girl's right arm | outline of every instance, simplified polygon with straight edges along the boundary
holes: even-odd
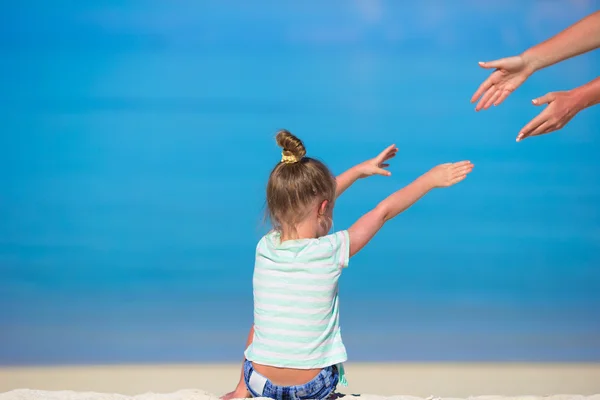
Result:
[[[463,180],[466,176],[473,168],[473,164],[468,161],[444,164],[435,167],[417,179],[407,186],[394,193],[381,202],[376,208],[366,214],[350,227],[348,231],[350,238],[350,256],[356,255],[374,236],[385,223],[407,209],[432,189],[440,187],[446,187],[451,186]]]

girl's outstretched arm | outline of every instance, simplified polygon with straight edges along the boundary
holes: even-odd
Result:
[[[336,191],[336,197],[338,197],[358,179],[374,175],[390,176],[392,174],[384,168],[390,166],[385,162],[387,161],[395,156],[398,150],[395,145],[390,145],[376,157],[355,166],[341,174],[336,179],[337,186]]]
[[[462,161],[462,162],[442,164],[435,167],[417,179],[407,186],[394,193],[381,202],[376,208],[366,214],[349,228],[350,244],[350,256],[356,255],[374,236],[385,223],[407,209],[432,189],[451,186],[465,179],[466,175],[472,171],[474,165],[469,161]]]

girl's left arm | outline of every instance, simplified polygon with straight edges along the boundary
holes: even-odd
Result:
[[[374,175],[390,176],[391,174],[386,168],[390,165],[385,161],[387,161],[395,156],[398,150],[395,145],[391,145],[374,158],[366,161],[351,168],[340,175],[336,179],[337,186],[336,193],[336,198],[340,196],[346,189],[359,179]]]
[[[244,373],[244,367],[242,362],[242,367],[240,379],[234,391],[228,393],[220,397],[220,400],[227,400],[247,398],[251,398],[252,396],[248,391],[245,384]],[[254,335],[254,323],[250,330],[247,340],[245,349],[247,349],[253,341]]]
[[[453,185],[463,180],[473,170],[473,164],[468,161],[464,161],[456,163],[449,163],[438,165],[405,187],[397,191],[385,199],[374,209],[363,216],[348,229],[348,233],[350,238],[350,258],[357,253],[369,242],[387,221],[394,218],[411,206],[431,190],[435,188],[448,187]]]

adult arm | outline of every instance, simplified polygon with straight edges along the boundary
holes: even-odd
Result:
[[[520,55],[487,62],[479,62],[480,67],[495,70],[479,87],[471,99],[472,104],[478,100],[475,110],[487,109],[493,105],[499,105],[530,76],[535,72],[539,70],[564,60],[595,49],[600,47],[600,10],[589,15],[547,40],[528,49]]]
[[[600,47],[600,11],[596,11],[575,23],[549,39],[525,51],[521,56],[534,72],[562,61],[590,51]]]
[[[548,104],[548,106],[537,116],[521,129],[517,137],[518,142],[528,137],[546,134],[561,129],[578,113],[584,109],[600,103],[600,76],[584,85],[568,91],[556,92],[552,92],[545,95],[532,101],[534,105],[538,105]]]

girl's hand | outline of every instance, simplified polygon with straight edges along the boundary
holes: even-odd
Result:
[[[426,176],[430,182],[432,187],[436,188],[447,187],[451,186],[463,180],[472,170],[474,166],[470,161],[461,161],[461,162],[441,164],[435,167],[426,173]]]
[[[479,87],[472,97],[471,104],[478,100],[481,96],[481,98],[476,106],[475,110],[488,109],[492,104],[496,106],[500,104],[530,76],[534,72],[534,68],[521,56],[515,56],[488,62],[480,62],[479,65],[483,68],[487,69],[494,68],[495,70]]]
[[[248,391],[245,386],[243,387],[239,387],[235,390],[224,395],[220,397],[220,400],[227,400],[238,399],[251,398],[252,396]]]
[[[387,161],[395,156],[398,150],[395,145],[390,145],[376,157],[355,166],[336,177],[336,198],[340,196],[345,190],[353,184],[356,180],[374,175],[390,176],[392,174],[385,169],[390,165],[385,162]]]
[[[391,145],[381,152],[379,155],[372,159],[366,161],[356,166],[360,178],[368,177],[373,175],[377,175],[390,176],[391,174],[386,168],[390,165],[385,162],[396,156],[398,149],[395,145]]]
[[[561,129],[582,109],[578,96],[572,91],[563,91],[561,92],[552,92],[545,95],[532,101],[533,104],[538,106],[544,104],[549,104],[541,113],[522,128],[517,137],[517,142],[530,136],[542,135],[548,133]]]

